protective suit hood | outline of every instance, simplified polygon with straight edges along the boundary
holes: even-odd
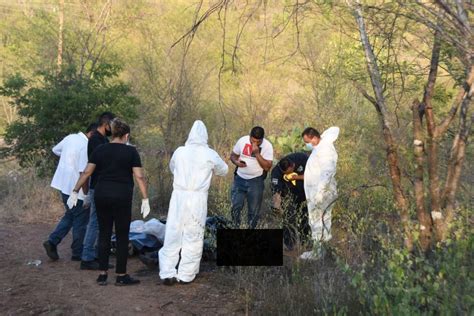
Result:
[[[337,140],[339,133],[339,127],[330,127],[330,128],[324,131],[321,135],[321,141],[331,143],[335,142]]]
[[[191,145],[195,145],[208,146],[208,136],[207,129],[205,125],[202,121],[198,120],[196,120],[193,125],[190,132],[187,140],[185,144],[185,146]]]

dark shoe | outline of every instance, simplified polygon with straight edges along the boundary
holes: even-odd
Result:
[[[47,256],[51,259],[55,261],[59,259],[59,256],[57,252],[57,248],[56,246],[52,244],[51,244],[48,240],[44,242],[43,245],[46,251]]]
[[[115,285],[118,286],[124,286],[131,285],[135,285],[140,283],[140,280],[132,278],[128,274],[121,276],[117,276]]]
[[[164,278],[166,279],[162,280],[162,284],[166,285],[167,286],[171,286],[175,284],[176,282],[177,284],[177,279],[173,277],[174,278]]]
[[[107,285],[107,279],[108,275],[106,274],[100,274],[97,279],[96,282],[97,280],[98,285],[102,286]]]
[[[79,256],[72,256],[71,259],[73,261],[81,261],[81,257]]]

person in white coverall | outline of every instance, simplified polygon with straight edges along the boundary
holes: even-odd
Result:
[[[170,169],[174,176],[173,188],[166,225],[164,244],[159,253],[160,277],[165,285],[171,285],[176,282],[185,283],[192,282],[199,270],[203,247],[204,232],[207,213],[207,199],[212,175],[223,176],[228,172],[228,166],[219,156],[216,152],[208,147],[208,136],[206,127],[202,121],[196,120],[193,125],[185,145],[176,149],[170,161]],[[179,262],[179,267],[175,268]],[[179,261],[180,254],[182,259]]]
[[[308,208],[309,222],[312,233],[312,238],[315,247],[315,251],[308,251],[302,254],[301,258],[305,259],[317,257],[320,253],[320,241],[327,241],[331,239],[331,212],[335,201],[337,197],[337,185],[335,177],[338,155],[333,143],[338,139],[339,127],[331,127],[320,135],[318,131],[312,127],[308,127],[303,131],[302,136],[307,148],[312,150],[311,154],[307,162],[304,174],[304,187]]]

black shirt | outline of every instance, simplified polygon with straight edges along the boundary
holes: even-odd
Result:
[[[95,131],[89,139],[88,142],[88,149],[87,147],[89,161],[90,161],[92,153],[93,153],[95,149],[101,145],[105,144],[109,142],[107,138],[97,131]],[[97,182],[97,171],[96,171],[92,174],[90,182],[90,189],[94,189]]]
[[[284,174],[278,164],[272,169],[271,176],[272,193],[280,193],[283,197],[290,193],[294,195],[298,202],[302,202],[305,201],[304,182],[300,180],[296,180],[296,187],[290,182],[283,179]],[[306,153],[297,153],[290,154],[285,157],[295,163],[295,167],[294,172],[299,175],[303,175],[305,170],[306,164],[309,157]]]
[[[93,152],[89,161],[97,166],[95,170],[98,178],[94,193],[96,197],[104,197],[124,199],[132,199],[133,191],[134,184],[132,167],[142,167],[140,157],[135,147],[119,143],[109,143],[100,146]]]

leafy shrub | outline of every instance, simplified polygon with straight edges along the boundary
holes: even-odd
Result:
[[[472,232],[472,227],[466,226],[467,221],[460,219],[453,237],[444,244],[440,245],[429,254],[412,253],[387,244],[367,262],[357,269],[345,264],[345,271],[351,275],[351,284],[357,293],[360,302],[366,311],[372,314],[387,314],[398,315],[427,314],[439,313],[444,314],[468,314],[474,309],[474,284],[473,280],[474,274],[472,269],[474,249],[474,238]]]
[[[11,105],[17,108],[19,118],[7,126],[5,140],[9,147],[1,153],[5,156],[15,156],[22,167],[36,166],[45,167],[41,170],[50,170],[54,160],[50,159],[52,146],[69,133],[84,131],[90,123],[96,121],[98,115],[104,111],[111,111],[127,120],[137,117],[136,108],[139,103],[138,99],[130,95],[130,89],[126,84],[113,80],[118,74],[119,67],[113,65],[103,64],[98,67],[87,77],[79,75],[74,66],[66,68],[58,74],[50,72],[39,73],[37,80],[26,80],[20,75],[13,75],[6,79],[0,90],[0,94],[11,99]]]

